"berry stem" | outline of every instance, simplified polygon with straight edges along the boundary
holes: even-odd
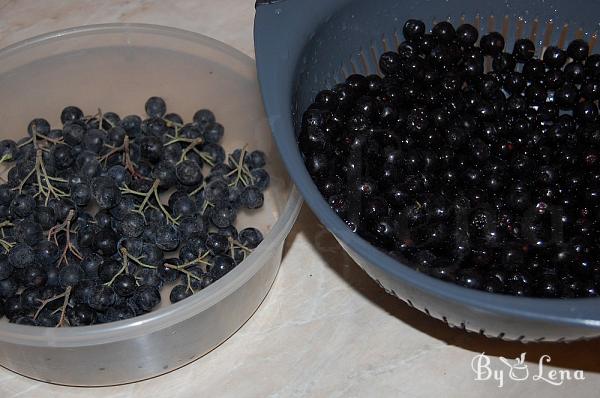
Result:
[[[165,216],[171,223],[175,224],[179,224],[178,220],[172,217],[170,213],[166,210],[160,199],[160,196],[158,191],[158,187],[160,183],[160,179],[156,179],[153,183],[150,189],[145,193],[141,193],[134,191],[129,190],[128,188],[123,191],[126,193],[132,193],[137,195],[144,196],[143,202],[139,206],[137,210],[143,214],[143,212],[151,196],[152,196],[153,194],[158,206]]]
[[[45,306],[51,302],[64,297],[68,291],[64,290],[66,291],[62,293],[45,300],[40,300],[41,305],[39,306],[34,315],[33,317],[34,321],[39,315]]]
[[[130,172],[132,176],[140,178],[144,177],[136,170],[136,169],[131,159],[130,154],[129,144],[130,144],[128,135],[127,137],[125,135],[123,147],[124,145],[124,160],[126,169]]]
[[[0,223],[0,232],[2,236],[2,238],[0,238],[0,244],[4,249],[7,253],[12,247],[14,247],[16,243],[12,242],[10,242],[5,239],[6,237],[4,230],[4,227],[10,226],[14,226],[13,222],[8,221],[4,221]]]
[[[123,187],[119,190],[124,194],[130,194],[140,196],[147,196],[148,194],[148,192],[141,192],[133,190],[126,186]]]
[[[80,260],[83,258],[77,248],[72,244],[71,237],[71,222],[75,214],[74,210],[70,210],[64,222],[51,228],[48,232],[48,240],[54,239],[54,240],[58,245],[57,234],[62,231],[65,231],[66,237],[66,242],[61,256],[59,259],[58,264],[62,264],[63,260],[68,265],[67,253],[69,252]]]
[[[21,143],[16,146],[19,148],[23,147],[31,143],[33,143],[35,148],[38,149],[44,149],[37,145],[37,138],[39,138],[45,141],[55,144],[60,144],[64,142],[63,138],[51,138],[42,134],[36,132],[32,137]]]
[[[66,180],[50,177],[47,172],[43,160],[42,156],[42,152],[39,148],[36,154],[36,171],[38,183],[43,193],[44,189],[41,182],[41,177],[42,175],[46,183],[46,193],[45,205],[47,205],[49,200],[50,195],[53,195],[56,199],[60,199],[62,197],[68,196],[65,192],[57,188],[52,185],[51,180],[62,182],[66,182]]]
[[[159,208],[164,214],[167,219],[174,224],[178,224],[178,220],[172,217],[168,211],[164,207],[160,199],[158,188],[160,180],[156,179],[153,183],[150,189],[145,193],[132,190],[127,187],[121,188],[121,192],[125,194],[131,194],[144,197],[143,202],[137,207],[137,212],[143,214],[145,208],[152,205],[149,201],[153,195],[155,199]]]
[[[66,309],[67,309],[69,298],[71,291],[72,287],[68,286],[65,291],[64,296],[63,304],[61,308],[61,312],[60,319],[56,327],[60,327],[64,326],[65,320]]]
[[[126,248],[123,247],[119,249],[122,257],[123,264],[119,271],[113,276],[109,282],[105,283],[106,286],[112,286],[116,278],[124,272],[127,272],[128,266],[128,259],[129,261],[128,253]]]
[[[205,162],[211,167],[214,167],[214,159],[206,152],[199,151],[197,148],[193,148],[193,151]]]
[[[42,194],[46,196],[45,205],[47,205],[51,195],[58,199],[68,196],[65,192],[53,186],[51,182],[53,180],[59,182],[67,182],[66,180],[54,177],[48,175],[43,160],[42,149],[38,148],[36,151],[35,163],[32,169],[23,179],[19,185],[18,188],[19,193],[22,193],[23,187],[35,172],[38,189],[38,193],[36,195]],[[45,187],[42,181],[42,179],[46,182]],[[34,146],[36,141],[34,140]]]
[[[187,282],[186,291],[188,290],[192,292],[193,295],[195,293],[193,287],[191,285],[191,279],[190,274],[186,274]]]
[[[206,184],[204,181],[199,187],[195,189],[187,195],[190,197],[194,196],[196,194],[202,190],[205,189],[206,185]]]
[[[208,207],[214,207],[214,204],[210,202],[207,200],[206,199],[201,210],[201,214],[204,215],[205,212]]]
[[[204,139],[202,138],[198,138],[193,140],[192,140],[188,146],[183,150],[179,161],[178,163],[180,163],[186,159],[187,155],[191,150],[195,149],[195,147],[204,143]]]
[[[2,246],[4,250],[8,252],[11,248],[15,246],[16,243],[10,242],[4,239],[0,239],[0,245]]]
[[[103,161],[106,165],[107,160],[112,156],[120,152],[124,153],[123,154],[123,165],[132,176],[138,178],[146,178],[139,173],[131,159],[129,146],[130,144],[129,136],[125,135],[123,144],[117,147],[108,147],[112,149],[107,153],[99,158],[99,161]]]
[[[32,175],[36,172],[36,167],[34,167],[22,180],[20,184],[18,186],[18,190],[21,194],[24,186]]]
[[[174,127],[175,129],[176,137],[178,133],[178,131],[182,126],[183,128],[183,124],[177,123],[173,121],[169,120],[165,118],[162,118],[163,122],[164,120],[167,127]]]
[[[120,188],[121,192],[125,194],[130,194],[139,196],[143,196],[144,198],[142,202],[138,207],[137,211],[142,214],[146,206],[149,205],[149,199],[154,193],[157,189],[160,182],[157,178],[153,183],[149,190],[146,192],[141,192],[133,190],[126,186],[124,188]]]
[[[120,146],[112,146],[104,144],[106,145],[104,146],[110,149],[110,151],[103,155],[98,158],[98,161],[102,162],[106,165],[107,160],[112,156],[124,150],[124,144]]]
[[[60,144],[64,142],[63,138],[51,138],[42,134],[38,133],[36,133],[36,137],[44,140],[54,144]]]
[[[184,268],[193,265],[202,264],[212,266],[213,264],[207,261],[204,261],[204,257],[205,258],[209,255],[208,251],[201,255],[200,255],[195,259],[186,263],[180,265],[177,267]]]
[[[163,146],[168,146],[173,144],[182,142],[185,143],[192,143],[196,140],[202,138],[193,139],[195,138],[190,138],[180,137],[169,135],[167,133],[167,137],[171,138],[171,140],[165,143]]]
[[[189,277],[187,278],[192,278],[200,281],[203,279],[202,278],[195,275],[189,271],[188,271],[180,266],[177,266],[170,264],[165,263],[164,265],[165,267],[173,269],[183,273]]]
[[[158,192],[159,191],[155,188],[154,192],[155,198],[159,207],[161,210],[172,224],[179,224],[178,220],[172,217],[169,212],[165,209],[160,199]]]
[[[32,143],[33,139],[34,138],[30,138],[25,141],[24,141],[17,145],[17,148],[21,148],[31,143]]]
[[[235,180],[228,186],[236,186],[239,184],[240,180],[244,186],[246,186],[253,182],[254,179],[251,174],[248,168],[244,165],[244,161],[246,153],[246,146],[244,146],[240,154],[239,163],[233,156],[229,155],[229,161],[235,165],[235,169],[226,175],[228,176],[236,174]],[[248,182],[247,177],[249,180]]]
[[[103,131],[105,131],[105,129],[103,127],[103,122],[104,118],[102,110],[99,107],[98,109],[97,118],[99,122],[98,124],[98,128]]]
[[[252,252],[252,249],[249,248],[243,245],[238,241],[231,238],[229,238],[230,244],[232,247],[236,247],[241,249],[248,253]]]
[[[139,210],[143,212],[143,211],[151,196],[157,189],[160,182],[157,178],[153,183],[151,187],[145,195],[143,202],[139,205]]]
[[[134,262],[138,265],[145,268],[155,269],[158,267],[150,265],[149,265],[142,262],[139,259],[143,257],[137,258],[136,257],[129,255],[131,254],[126,253],[126,257]]]
[[[13,161],[12,154],[8,153],[9,154],[4,154],[0,159],[0,164],[1,164],[7,161]]]

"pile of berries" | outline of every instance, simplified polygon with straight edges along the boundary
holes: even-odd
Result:
[[[61,113],[62,129],[53,129],[45,119],[33,119],[27,128],[28,136],[17,142],[6,140],[0,141],[0,162],[10,165],[0,189],[0,317],[5,316],[13,323],[48,327],[89,325],[126,319],[149,312],[161,303],[161,290],[175,303],[208,286],[238,265],[264,238],[257,228],[235,229],[237,212],[261,208],[264,200],[263,191],[269,186],[270,176],[264,168],[266,160],[263,152],[237,149],[227,156],[220,142],[225,130],[210,110],[202,109],[194,114],[192,123],[185,123],[179,115],[167,112],[163,98],[151,97],[145,104],[146,120],[132,114],[121,118],[115,113],[109,112],[86,116],[75,106],[67,106]]]
[[[422,21],[408,19],[403,28],[404,40],[396,51],[382,53],[378,64],[383,76],[354,74],[330,90],[321,91],[303,115],[299,144],[308,170],[325,199],[353,231],[384,251],[421,272],[471,288],[511,295],[543,297],[596,297],[600,291],[600,121],[597,114],[600,95],[600,54],[591,55],[588,43],[577,38],[565,50],[551,45],[537,59],[534,42],[520,38],[509,48],[501,34],[494,31],[479,38],[478,29],[466,23],[456,28],[449,22],[438,22],[429,33]]]

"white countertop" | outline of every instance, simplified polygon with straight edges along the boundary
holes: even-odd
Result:
[[[572,397],[597,396],[600,383],[600,340],[567,344],[523,344],[498,341],[451,329],[384,293],[339,247],[335,241],[305,206],[288,240],[282,268],[272,289],[261,307],[240,331],[211,353],[187,366],[163,376],[135,384],[102,388],[75,388],[50,385],[34,381],[0,368],[0,398],[26,397],[234,397],[430,397],[532,396],[555,397],[568,395]],[[254,0],[100,0],[72,1],[0,0],[0,47],[45,32],[85,24],[115,22],[139,22],[168,25],[209,35],[253,56],[253,34]],[[510,380],[507,371],[502,389],[494,380],[476,381],[471,366],[472,358],[482,351],[491,356],[491,369],[507,369],[496,357],[515,358],[525,351],[530,374],[527,381]],[[560,387],[541,380],[534,381],[532,376],[538,373],[538,359],[545,354],[551,355],[551,364],[572,370],[581,369],[586,380],[567,380]],[[543,370],[546,375],[552,368],[547,364]]]

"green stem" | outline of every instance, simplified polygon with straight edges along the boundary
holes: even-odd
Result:
[[[0,159],[0,164],[1,164],[7,161],[13,161],[12,154],[4,154]]]
[[[176,127],[176,131],[177,129],[178,128],[183,127],[183,124],[177,123],[167,119],[163,118],[163,122],[164,120],[167,126],[168,127],[172,127],[170,126]]]
[[[170,268],[176,270],[185,274],[189,277],[193,278],[197,280],[202,281],[202,278],[197,276],[194,274],[184,269],[174,265],[170,264],[164,264],[165,267]]]
[[[120,189],[122,193],[126,194],[130,194],[144,197],[143,201],[138,207],[138,211],[143,214],[143,211],[148,203],[149,199],[156,190],[160,182],[159,179],[155,180],[150,188],[146,193],[132,190],[126,186]]]
[[[243,245],[238,241],[230,238],[230,244],[234,247],[240,248],[246,252],[250,253],[253,250]]]
[[[187,143],[192,143],[196,140],[192,138],[176,137],[169,135],[166,136],[172,139],[171,140],[165,143],[164,146],[168,146],[173,144],[182,142]]]
[[[41,134],[37,133],[36,132],[36,137],[52,143],[57,144],[63,143],[63,139],[62,138],[54,139],[56,138],[51,138]]]
[[[18,148],[24,147],[25,146],[31,143],[32,143],[33,139],[33,137],[17,145]]]
[[[228,186],[236,186],[240,181],[246,186],[253,182],[253,178],[251,174],[249,169],[244,165],[244,161],[246,153],[246,146],[244,146],[241,152],[239,162],[231,155],[229,157],[229,161],[235,165],[235,169],[226,175],[229,176],[236,174],[236,179]],[[247,179],[251,180],[249,183]]]
[[[22,190],[24,186],[28,180],[33,174],[35,171],[36,173],[36,167],[34,167],[26,176],[21,182],[18,187],[19,194],[20,193],[22,193]],[[39,181],[38,182],[39,184]],[[41,189],[41,186],[40,187]]]
[[[134,257],[129,254],[126,254],[126,255],[128,259],[133,261],[134,262],[138,265],[145,268],[155,269],[158,267],[150,265],[144,263],[139,260],[139,258]]]
[[[195,189],[187,195],[190,197],[194,196],[196,194],[202,190],[205,189],[206,185],[204,181],[199,187]]]
[[[5,249],[3,250],[8,251],[13,247],[14,247],[16,243],[10,242],[4,239],[0,239],[0,245]]]
[[[99,124],[98,128],[101,130],[105,131],[102,125],[103,125],[103,121],[104,119],[102,110],[99,107],[98,109],[98,115]]]
[[[212,167],[214,167],[214,159],[206,152],[199,151],[197,148],[194,148],[193,150],[201,159]]]
[[[179,163],[186,159],[187,155],[191,150],[195,149],[196,146],[200,145],[204,142],[204,138],[199,138],[192,140],[188,146],[183,150],[180,158]]]
[[[47,304],[53,301],[61,298],[65,296],[67,292],[66,290],[62,293],[54,296],[48,299],[39,301],[41,304],[36,311],[33,317],[34,320],[38,317],[40,313]]]
[[[136,191],[131,189],[126,186],[125,186],[121,188],[120,189],[121,193],[125,194],[129,194],[141,196],[147,196],[148,194],[148,192],[142,192]]]
[[[207,200],[206,199],[201,210],[201,213],[203,216],[205,212],[208,207],[214,207],[214,204],[213,204]]]
[[[158,192],[158,191],[155,187],[154,192],[155,198],[159,207],[161,210],[165,215],[169,221],[174,224],[179,224],[178,220],[172,217],[169,212],[165,209],[160,199]]]
[[[191,285],[191,279],[189,274],[186,274],[187,282],[186,292],[188,290],[192,292],[193,295],[195,292]]]
[[[206,252],[202,255],[200,255],[195,259],[186,263],[182,264],[177,267],[181,268],[185,268],[189,266],[196,265],[200,263],[201,264],[212,266],[213,265],[211,262],[205,261],[204,260],[209,254],[208,250],[207,252]]]
[[[46,197],[45,202],[46,206],[51,195],[58,199],[68,196],[65,192],[57,188],[52,185],[51,180],[55,180],[61,182],[66,182],[66,180],[56,178],[49,176],[47,172],[43,161],[41,148],[36,151],[36,160],[34,169],[36,173],[36,177],[39,191],[45,194]],[[45,187],[42,181],[42,176],[45,182]]]
[[[122,256],[123,264],[119,271],[113,276],[109,282],[105,283],[106,286],[112,286],[112,285],[117,277],[123,273],[124,271],[127,272],[128,266],[128,256],[127,249],[123,247],[119,250]]]

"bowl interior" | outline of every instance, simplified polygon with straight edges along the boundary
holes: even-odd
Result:
[[[91,329],[108,330],[142,324],[161,318],[164,326],[165,318],[176,312],[196,311],[216,300],[216,296],[232,289],[260,265],[259,258],[281,230],[277,223],[288,202],[292,188],[273,141],[258,91],[253,60],[238,51],[207,37],[174,29],[134,23],[83,27],[31,39],[0,51],[0,137],[16,139],[25,137],[27,125],[32,118],[45,117],[54,128],[60,128],[60,112],[65,105],[77,105],[87,114],[94,114],[99,110],[116,112],[122,117],[129,114],[144,115],[144,104],[147,98],[154,95],[164,97],[168,110],[180,114],[187,123],[195,111],[204,108],[211,109],[225,129],[222,145],[228,153],[247,144],[248,150],[260,149],[266,153],[268,161],[267,169],[271,176],[271,185],[265,193],[264,207],[256,211],[239,213],[237,224],[238,229],[254,225],[265,234],[265,240],[251,256],[219,281],[188,299],[171,306],[168,299],[168,289],[163,289],[161,308],[143,316],[110,324],[42,332],[47,336],[54,334],[80,336]],[[8,324],[5,319],[0,322],[0,333],[19,334],[35,336],[42,334],[41,329]]]

